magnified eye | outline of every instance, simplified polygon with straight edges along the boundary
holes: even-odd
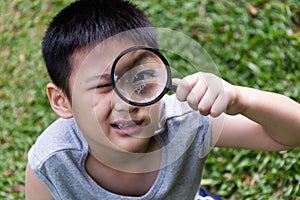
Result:
[[[135,83],[139,81],[146,81],[147,79],[154,78],[156,77],[155,72],[151,71],[143,71],[139,73],[133,77],[133,83]]]
[[[127,49],[120,54],[116,59],[113,64],[112,68],[113,86],[116,93],[124,100],[128,102],[133,105],[144,106],[152,104],[153,102],[157,102],[165,93],[167,91],[167,87],[170,81],[168,63],[160,53],[156,50],[150,47],[134,46]]]
[[[152,93],[157,86],[157,76],[155,72],[153,71],[151,71],[147,70],[149,71],[144,71],[140,72],[133,77],[133,88],[136,94],[141,95],[152,95]]]

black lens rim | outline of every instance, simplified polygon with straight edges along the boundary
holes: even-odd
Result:
[[[140,107],[144,106],[148,106],[154,104],[160,100],[169,90],[171,86],[172,82],[171,77],[171,72],[169,64],[167,60],[160,51],[156,48],[155,48],[148,46],[144,46],[139,45],[135,46],[132,46],[126,49],[119,54],[114,61],[112,67],[110,77],[111,75],[111,78],[112,86],[117,95],[124,101],[129,104],[135,106],[140,106]],[[167,74],[167,82],[165,87],[161,93],[154,99],[148,102],[143,103],[131,101],[125,97],[121,93],[116,86],[114,73],[115,75],[115,69],[118,62],[124,55],[128,53],[137,50],[146,50],[151,52],[158,56],[161,59],[165,66]]]

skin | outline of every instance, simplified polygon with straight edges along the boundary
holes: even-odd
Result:
[[[99,69],[103,69],[100,74],[109,74],[113,59],[130,44],[121,44],[112,42],[113,45],[109,45],[90,52],[90,48],[75,53],[72,58],[73,70],[70,80],[72,91],[72,102],[65,96],[57,86],[52,83],[47,84],[47,94],[53,110],[62,118],[70,118],[75,117],[83,133],[89,144],[91,150],[86,162],[86,168],[91,177],[101,186],[113,192],[125,195],[140,196],[146,193],[152,186],[157,176],[161,157],[158,145],[152,136],[159,119],[159,103],[146,107],[135,107],[123,102],[113,91],[107,78],[93,79],[94,75],[99,73]],[[281,95],[233,85],[212,74],[204,73],[197,73],[186,77],[182,80],[174,80],[178,86],[176,96],[178,100],[188,102],[189,106],[204,115],[210,115],[212,124],[212,146],[258,150],[277,151],[288,149],[300,145],[300,105],[287,97]],[[53,199],[47,189],[27,166],[26,175],[26,199]],[[117,123],[131,123],[131,121],[138,122],[140,126],[125,130],[125,134],[113,125]],[[119,48],[114,48],[116,44]],[[138,171],[142,173],[132,173]]]
[[[197,73],[185,78],[178,86],[177,97],[180,101],[187,101],[192,108],[198,110],[205,115],[211,114],[213,143],[218,147],[241,148],[256,150],[277,151],[299,146],[300,142],[300,104],[283,95],[257,90],[250,88],[232,85],[216,76],[212,74],[202,73]],[[226,113],[222,128],[217,124],[218,118],[224,113]]]

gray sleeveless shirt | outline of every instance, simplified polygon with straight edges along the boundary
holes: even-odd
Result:
[[[155,182],[151,188],[145,195],[138,197],[134,197],[118,195],[106,190],[100,186],[90,177],[85,168],[85,162],[89,152],[88,144],[82,135],[75,119],[59,119],[49,126],[40,136],[30,150],[28,156],[28,163],[32,170],[36,175],[47,187],[56,200],[146,200],[163,199],[174,200],[178,199],[183,200],[192,200],[197,192],[201,179],[204,163],[207,155],[210,149],[210,124],[209,117],[201,116],[198,111],[194,111],[185,103],[178,102],[175,97],[166,95],[162,101],[161,119],[154,136],[162,150],[162,159],[161,164],[165,166],[159,172]]]

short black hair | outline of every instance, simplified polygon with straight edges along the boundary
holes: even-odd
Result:
[[[140,28],[151,27],[151,24],[145,14],[135,6],[126,0],[77,0],[59,12],[52,20],[44,36],[42,44],[42,51],[44,60],[50,77],[53,83],[59,87],[71,101],[71,93],[69,84],[69,80],[72,72],[71,60],[70,59],[74,52],[83,48],[91,46],[101,42],[110,37],[119,33],[130,30]],[[155,40],[153,35],[151,42],[157,41]],[[155,46],[157,44],[151,44]]]

